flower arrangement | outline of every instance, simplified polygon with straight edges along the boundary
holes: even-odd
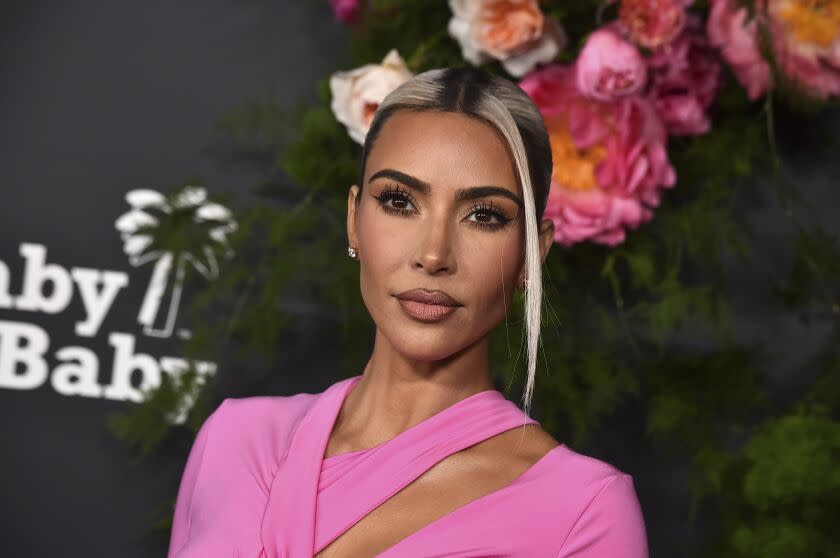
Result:
[[[721,86],[721,64],[728,63],[752,100],[771,88],[770,65],[759,50],[759,28],[767,27],[772,37],[773,53],[782,72],[809,93],[823,98],[840,94],[840,0],[757,0],[753,16],[737,0],[713,0],[706,22],[692,7],[693,0],[610,0],[604,8],[617,3],[613,20],[603,22],[590,32],[569,64],[556,61],[568,42],[561,22],[543,12],[537,0],[448,0],[451,14],[446,31],[458,43],[464,61],[477,66],[495,60],[536,101],[549,127],[555,166],[546,215],[555,222],[556,241],[566,247],[584,241],[614,246],[626,241],[627,232],[652,219],[665,190],[676,186],[678,174],[669,160],[667,144],[670,137],[708,134],[714,127],[709,113]],[[355,142],[362,143],[373,112],[383,97],[412,75],[395,49],[381,63],[336,73],[330,79],[333,112]],[[362,1],[331,2],[340,21],[350,21],[346,13],[358,14]]]

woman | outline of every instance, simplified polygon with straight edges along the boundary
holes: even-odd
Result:
[[[553,241],[553,222],[540,219],[547,200],[552,168],[550,142],[539,111],[517,84],[472,67],[431,70],[413,77],[390,94],[378,108],[365,140],[359,183],[349,189],[347,224],[350,257],[359,259],[361,294],[377,328],[372,355],[362,374],[335,383],[321,393],[276,397],[227,398],[206,421],[198,434],[185,467],[177,499],[169,551],[169,558],[247,557],[251,558],[488,556],[606,558],[647,556],[645,527],[631,477],[601,461],[577,453],[555,440],[527,415],[533,386],[540,317],[541,265]],[[528,373],[523,411],[492,387],[487,335],[505,316],[516,288],[525,288]]]

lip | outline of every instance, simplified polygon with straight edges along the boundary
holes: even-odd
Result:
[[[422,289],[414,289],[395,295],[404,311],[413,319],[427,323],[441,321],[454,313],[461,304],[443,291]]]

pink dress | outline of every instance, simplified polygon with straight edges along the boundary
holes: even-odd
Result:
[[[464,399],[373,448],[322,458],[343,400],[361,376],[355,376],[335,383],[321,393],[225,399],[203,424],[192,447],[180,482],[167,558],[310,558],[375,508],[447,456],[507,430],[534,421],[499,391],[487,389]],[[496,558],[500,557],[555,558],[646,558],[648,554],[644,521],[631,477],[608,464],[561,445],[553,449],[510,484],[470,502],[424,526],[377,556],[381,558]]]

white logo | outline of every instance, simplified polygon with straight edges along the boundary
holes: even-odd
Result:
[[[156,261],[137,319],[143,325],[145,335],[168,338],[172,333],[179,305],[187,261],[206,279],[215,279],[219,273],[217,251],[229,259],[233,254],[228,245],[227,234],[237,229],[228,209],[221,205],[207,202],[206,192],[202,187],[187,186],[171,199],[154,190],[140,189],[129,191],[126,195],[126,200],[132,208],[114,223],[124,242],[123,248],[132,266],[139,267],[150,261]],[[169,307],[163,329],[154,329],[154,322],[172,274],[174,260],[175,270]]]
[[[188,264],[205,278],[213,279],[219,276],[219,258],[233,256],[226,237],[238,227],[225,206],[208,202],[205,189],[188,185],[170,198],[148,188],[130,191],[125,197],[131,207],[114,225],[121,234],[130,265],[137,267],[155,261],[154,267],[137,318],[147,336],[161,338],[172,336]],[[216,363],[207,361],[188,361],[183,357],[149,354],[136,348],[141,339],[128,332],[112,331],[106,334],[108,345],[112,348],[110,381],[100,378],[100,354],[81,344],[51,348],[50,328],[29,321],[0,319],[0,389],[30,391],[47,384],[59,395],[142,403],[146,391],[160,386],[163,374],[170,375],[177,384],[192,364],[198,375],[191,391],[168,419],[174,423],[183,423],[207,377],[216,373]],[[72,332],[79,339],[101,337],[100,331],[121,291],[129,285],[129,275],[123,271],[73,266],[69,268],[48,260],[46,245],[22,242],[18,250],[23,259],[21,293],[10,293],[11,269],[0,259],[0,308],[44,316],[63,314],[71,307],[75,313]],[[154,327],[162,301],[171,292],[163,327]],[[75,297],[79,304],[70,306]]]

